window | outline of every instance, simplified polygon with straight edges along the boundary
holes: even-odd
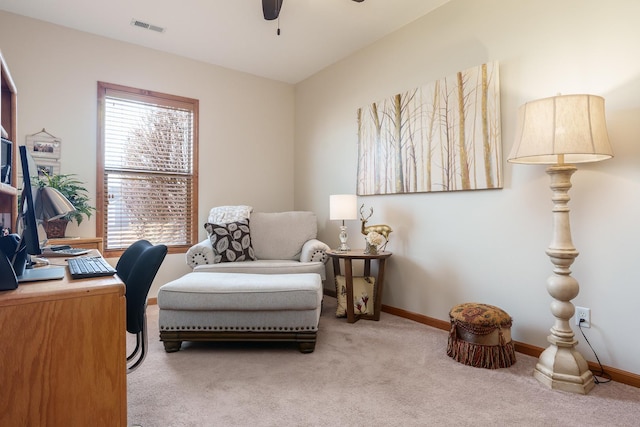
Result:
[[[97,235],[103,237],[105,254],[116,256],[138,239],[145,239],[154,244],[165,243],[173,253],[183,252],[197,241],[197,194],[198,100],[99,82],[98,87],[98,132]]]

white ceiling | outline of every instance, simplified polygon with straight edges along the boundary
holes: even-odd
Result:
[[[163,51],[284,82],[296,83],[304,79],[435,9],[450,0],[366,0],[360,3],[349,0],[284,0],[279,21],[281,35],[277,36],[278,21],[267,21],[263,19],[261,0],[110,0],[106,1],[86,0],[0,0],[0,9],[79,30]],[[167,29],[163,34],[131,26],[132,18]]]

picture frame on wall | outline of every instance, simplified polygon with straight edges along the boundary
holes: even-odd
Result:
[[[43,127],[42,131],[26,136],[26,146],[30,154],[35,158],[42,158],[58,160],[61,155],[61,139],[49,133]]]
[[[36,167],[38,172],[38,176],[43,176],[46,174],[50,176],[60,173],[60,165],[58,161],[52,159],[42,158],[34,158],[36,163]]]

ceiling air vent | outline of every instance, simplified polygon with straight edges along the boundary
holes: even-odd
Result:
[[[162,27],[151,24],[141,21],[134,19],[131,20],[131,25],[137,27],[157,32],[162,33],[166,30]]]

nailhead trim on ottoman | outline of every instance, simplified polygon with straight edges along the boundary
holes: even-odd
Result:
[[[465,303],[453,307],[449,313],[451,325],[447,349],[447,355],[459,362],[471,366],[492,369],[509,367],[516,362],[515,352],[511,338],[510,329],[512,325],[512,318],[503,310],[494,306],[478,303]]]

